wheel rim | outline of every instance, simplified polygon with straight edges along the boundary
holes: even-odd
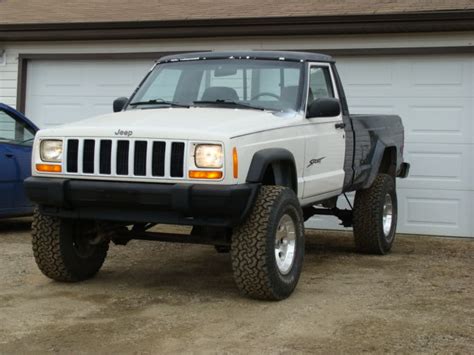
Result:
[[[275,239],[275,257],[277,266],[281,274],[285,275],[289,273],[292,267],[295,258],[296,240],[296,231],[295,224],[292,218],[287,214],[283,215],[278,224]]]
[[[383,209],[383,230],[384,234],[387,239],[390,237],[390,233],[392,228],[393,218],[393,205],[392,198],[390,194],[386,194]]]

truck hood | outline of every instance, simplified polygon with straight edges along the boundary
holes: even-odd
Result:
[[[61,126],[40,131],[40,136],[111,137],[152,138],[175,139],[204,139],[208,140],[230,138],[251,133],[292,125],[302,118],[296,113],[275,113],[267,111],[261,111],[246,109],[238,109],[194,107],[190,108],[169,108],[134,110],[103,115]]]

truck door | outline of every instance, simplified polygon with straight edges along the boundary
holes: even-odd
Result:
[[[9,209],[16,209],[31,206],[33,205],[27,198],[25,192],[23,183],[24,179],[31,175],[31,157],[32,145],[34,137],[34,129],[20,119],[0,108],[0,183],[1,185],[0,190],[1,196],[0,209],[5,205]]]
[[[8,151],[5,144],[0,135],[0,215],[7,212],[13,208],[14,185],[16,172],[14,159],[12,155]]]
[[[324,117],[308,118],[308,123],[305,147],[304,186],[303,199],[311,199],[318,196],[322,198],[326,195],[335,195],[341,192],[343,187],[344,179],[345,137],[342,113],[338,116],[332,117]],[[339,98],[334,76],[330,65],[326,63],[310,63],[308,71],[308,79],[307,106],[318,98],[329,97]]]

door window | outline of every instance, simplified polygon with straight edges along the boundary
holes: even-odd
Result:
[[[34,131],[24,123],[17,120],[13,117],[4,111],[0,110],[0,142],[7,143],[22,144],[26,144],[31,143],[34,137]]]
[[[331,78],[330,72],[328,67],[324,67],[312,66],[310,69],[309,90],[308,99],[308,106],[315,100],[319,98],[328,98],[335,97],[333,88]]]

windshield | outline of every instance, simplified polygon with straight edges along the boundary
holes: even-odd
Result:
[[[200,60],[184,62],[166,63],[158,65],[145,81],[134,96],[128,109],[140,109],[161,106],[214,106],[235,108],[260,109],[282,111],[297,111],[300,106],[301,88],[303,64],[298,62],[293,62],[269,60],[227,59],[225,60]]]

